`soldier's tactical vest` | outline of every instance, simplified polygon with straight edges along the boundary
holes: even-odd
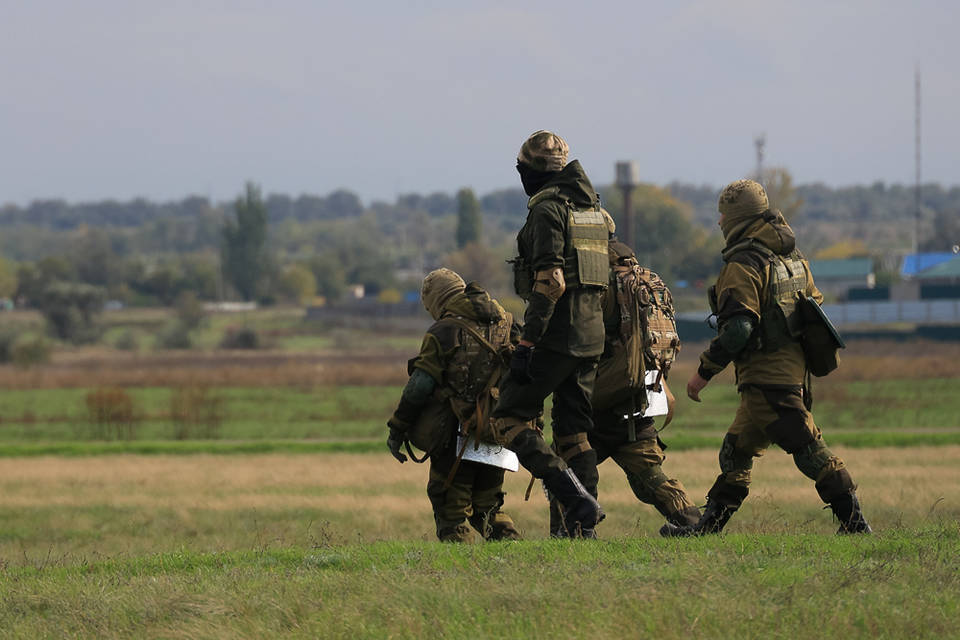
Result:
[[[791,342],[798,341],[803,333],[805,324],[799,305],[801,295],[806,290],[808,275],[800,253],[796,249],[786,256],[777,254],[761,243],[752,239],[747,239],[724,250],[723,259],[729,263],[731,257],[741,251],[751,251],[761,254],[769,265],[769,278],[761,294],[761,312],[760,325],[754,333],[755,339],[751,341],[753,348],[764,352],[773,352]]]
[[[449,399],[451,408],[465,428],[475,418],[475,414],[482,405],[489,405],[496,395],[496,388],[506,368],[507,357],[511,348],[510,335],[512,316],[505,310],[500,321],[490,324],[459,316],[445,316],[438,323],[452,323],[460,329],[461,340],[445,371],[445,383],[440,392]],[[483,338],[486,344],[479,340],[478,336]]]
[[[567,288],[590,287],[605,289],[608,285],[609,268],[607,247],[609,234],[605,218],[598,204],[592,209],[581,210],[577,208],[566,198],[561,195],[558,188],[552,187],[540,191],[528,200],[528,210],[532,210],[537,204],[549,200],[557,200],[563,203],[568,215],[563,257],[564,261],[563,274]],[[534,278],[533,269],[526,256],[519,256],[509,262],[513,263],[515,291],[521,298],[528,299],[532,291]]]

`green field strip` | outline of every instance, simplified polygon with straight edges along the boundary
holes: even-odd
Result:
[[[198,440],[178,441],[174,440],[126,441],[81,441],[0,443],[0,457],[71,456],[89,456],[131,454],[140,455],[188,455],[192,454],[233,455],[278,453],[295,454],[344,453],[356,454],[387,453],[383,439],[348,440]],[[825,434],[825,440],[831,445],[861,448],[960,445],[960,429],[916,431],[839,431]],[[670,451],[717,448],[722,441],[723,433],[707,434],[668,432],[663,435]]]

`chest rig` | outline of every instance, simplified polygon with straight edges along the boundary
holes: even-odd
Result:
[[[777,254],[761,243],[749,238],[724,251],[725,260],[739,251],[752,251],[763,256],[768,265],[768,277],[761,294],[761,314],[759,326],[754,332],[753,349],[765,352],[773,352],[792,342],[798,341],[804,330],[805,323],[799,306],[801,296],[806,290],[808,275],[801,254],[795,250],[785,256]]]
[[[598,203],[592,209],[580,209],[562,195],[556,186],[540,191],[528,200],[528,210],[532,211],[536,205],[549,200],[559,201],[566,211],[566,227],[563,254],[563,276],[567,288],[580,287],[590,287],[604,289],[608,286],[609,268],[607,244],[609,235],[605,218]],[[525,255],[530,251],[520,242],[518,246],[520,255],[510,261],[514,269],[514,281],[516,293],[523,299],[528,299],[533,289],[534,273],[530,255]]]

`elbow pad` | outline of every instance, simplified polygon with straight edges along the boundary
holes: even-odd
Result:
[[[557,267],[538,271],[535,275],[535,280],[533,288],[534,292],[542,294],[553,302],[556,303],[564,293],[566,287],[562,269]]]
[[[754,322],[747,316],[741,314],[733,316],[722,325],[718,339],[720,344],[724,350],[731,354],[739,354],[747,345],[754,329]]]
[[[408,381],[402,393],[402,400],[414,406],[419,407],[426,403],[436,387],[436,382],[433,377],[421,369],[415,369]]]

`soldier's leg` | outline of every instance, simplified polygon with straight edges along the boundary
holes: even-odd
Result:
[[[427,493],[432,505],[436,526],[436,535],[441,542],[472,542],[473,534],[466,523],[467,518],[472,515],[472,490],[475,470],[473,464],[461,462],[448,487],[447,480],[456,458],[456,446],[451,444],[438,453],[431,456]]]
[[[591,446],[585,433],[580,433],[569,436],[555,436],[553,443],[553,448],[574,473],[589,493],[596,499],[599,478],[597,468],[597,453]],[[558,501],[551,497],[550,502],[550,535],[554,537],[570,537],[571,533],[566,524],[563,512]],[[580,532],[583,536],[595,537],[595,532]]]
[[[656,435],[632,442],[624,443],[613,456],[618,465],[624,470],[631,488],[640,501],[653,506],[671,523],[680,526],[696,524],[701,514],[698,508],[691,502],[681,482],[668,477],[661,469],[665,456]]]
[[[721,472],[708,492],[706,505],[703,513],[696,525],[678,527],[668,522],[659,532],[665,536],[684,536],[717,533],[723,529],[732,515],[741,505],[749,493],[754,457],[759,457],[770,444],[762,428],[763,422],[757,423],[758,413],[764,410],[766,403],[761,393],[751,388],[743,388],[741,392],[741,399],[736,416],[723,441],[718,457]]]
[[[764,388],[762,392],[774,416],[765,429],[771,440],[793,456],[795,464],[802,473],[814,481],[817,492],[823,501],[829,505],[840,523],[839,533],[863,533],[871,531],[863,515],[855,491],[856,487],[842,460],[830,451],[822,439],[821,433],[803,402],[803,393],[800,388],[790,389]]]
[[[553,397],[552,420],[555,447],[589,494],[596,498],[599,478],[597,467],[597,454],[588,441],[587,434],[594,429],[590,400],[596,376],[597,360],[581,358],[574,371],[558,385]],[[578,519],[570,520],[570,513],[564,513],[559,534],[571,536],[596,537],[594,529]],[[602,511],[596,521],[601,521]]]
[[[488,465],[477,464],[474,480],[472,499],[472,514],[469,519],[472,526],[487,540],[517,540],[521,537],[510,516],[501,510],[505,495],[502,489],[504,473],[504,469]]]
[[[535,427],[535,421],[542,412],[543,400],[560,385],[563,380],[576,372],[583,365],[580,359],[541,349],[535,352],[531,365],[532,383],[520,385],[509,375],[500,391],[500,397],[494,413],[496,430],[501,442],[516,453],[521,464],[535,477],[541,479],[549,492],[557,497],[569,513],[573,514],[574,521],[592,521],[594,525],[604,516],[596,501],[562,460],[545,444],[541,432]]]

